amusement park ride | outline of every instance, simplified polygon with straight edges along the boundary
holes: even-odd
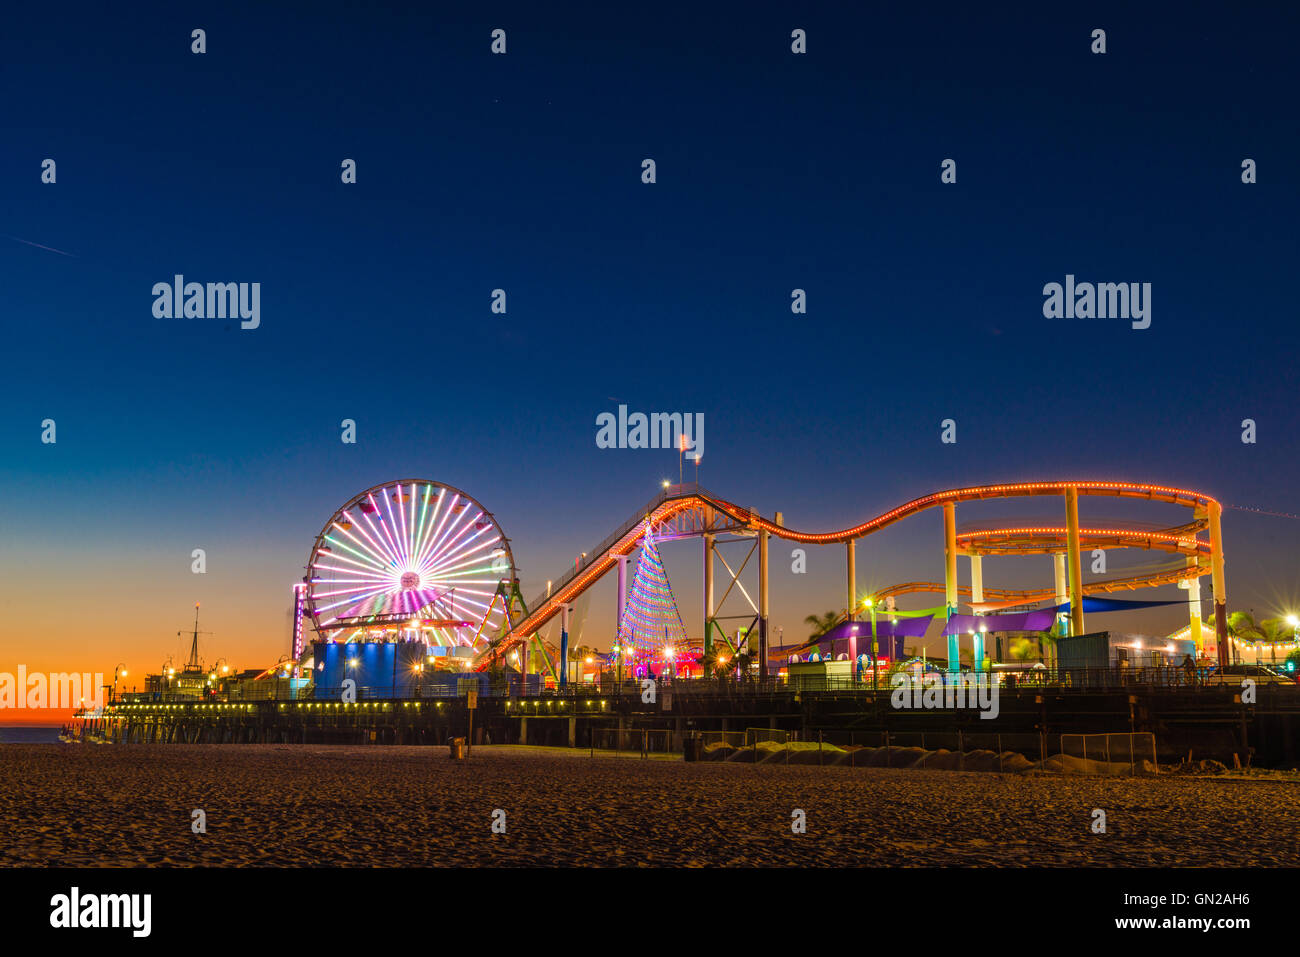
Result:
[[[1084,634],[1084,596],[1175,583],[1188,589],[1189,634],[1200,654],[1209,647],[1201,623],[1200,576],[1212,576],[1214,650],[1221,665],[1226,662],[1226,600],[1220,502],[1199,492],[1153,484],[1093,481],[1052,481],[983,485],[942,491],[915,499],[861,523],[838,531],[812,533],[786,528],[780,512],[770,519],[721,498],[694,484],[669,486],[581,559],[531,604],[523,602],[508,539],[491,513],[466,493],[435,481],[412,479],[381,484],[359,493],[337,510],[313,543],[303,583],[295,586],[293,661],[304,659],[303,622],[309,618],[321,642],[422,642],[439,666],[481,671],[508,663],[528,674],[534,654],[561,687],[567,682],[568,619],[575,599],[613,569],[617,571],[619,632],[642,650],[674,656],[663,637],[635,635],[636,610],[628,606],[627,562],[638,549],[652,552],[657,541],[699,537],[704,545],[704,606],[701,653],[712,656],[717,638],[737,652],[721,626],[715,601],[715,561],[731,575],[722,599],[738,588],[753,612],[748,634],[756,635],[760,675],[768,668],[769,543],[772,536],[800,544],[845,546],[848,618],[852,622],[864,596],[874,605],[904,594],[929,591],[945,593],[949,668],[959,661],[959,637],[953,625],[961,595],[976,615],[1051,599],[1068,617],[1070,635]],[[860,597],[855,582],[856,541],[933,507],[943,512],[945,573],[943,582],[909,582]],[[957,531],[956,506],[964,502],[1054,495],[1064,500],[1064,524]],[[1080,525],[1080,496],[1128,498],[1183,506],[1191,511],[1190,521],[1154,530]],[[1080,558],[1084,549],[1135,548],[1167,552],[1181,560],[1177,567],[1083,583]],[[1018,591],[983,587],[983,556],[1052,554],[1054,586]],[[720,543],[746,540],[757,555],[757,602],[740,581],[750,557],[734,569],[718,551]],[[538,634],[557,614],[562,619],[559,649]],[[958,555],[970,559],[970,586],[958,583]],[[658,593],[677,615],[665,575]],[[635,594],[647,572],[644,561],[638,570]]]

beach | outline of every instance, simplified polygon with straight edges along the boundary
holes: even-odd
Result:
[[[449,761],[447,748],[272,745],[81,746],[0,744],[0,862],[5,866],[989,866],[1294,866],[1300,863],[1300,786],[1288,782],[1180,776],[1124,778],[883,768],[750,765],[589,756],[586,751],[479,746],[465,763]],[[806,812],[807,833],[791,832],[794,810]],[[1092,833],[1095,809],[1106,812],[1106,833]],[[192,833],[194,810],[204,811],[207,833]]]

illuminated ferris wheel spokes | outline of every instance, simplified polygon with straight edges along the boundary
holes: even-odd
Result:
[[[360,494],[340,508],[318,537],[309,559],[306,603],[319,633],[334,640],[349,640],[382,629],[384,633],[413,635],[435,644],[467,644],[495,633],[503,616],[492,600],[500,582],[513,579],[513,562],[505,535],[487,510],[461,491],[434,482],[414,480],[381,485]]]

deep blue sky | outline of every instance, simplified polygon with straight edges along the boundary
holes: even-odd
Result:
[[[0,49],[5,120],[0,162],[0,278],[6,360],[0,385],[5,609],[49,603],[34,625],[53,634],[68,615],[59,597],[113,575],[116,599],[184,623],[191,547],[209,548],[208,601],[229,635],[259,629],[280,639],[282,605],[318,528],[356,490],[415,474],[463,487],[493,510],[512,537],[528,594],[640,505],[677,466],[671,452],[597,450],[594,417],[617,408],[705,413],[704,485],[812,531],[846,526],[919,493],[982,481],[1070,475],[1148,480],[1201,489],[1229,503],[1293,512],[1299,419],[1296,409],[1296,13],[1287,3],[1169,6],[1026,4],[1010,10],[923,5],[663,4],[566,12],[547,5],[155,4],[8,9]],[[1295,521],[1228,510],[1229,595],[1264,614],[1300,596],[1294,561]],[[261,329],[216,320],[153,318],[151,286],[179,272],[192,280],[262,282]],[[1153,283],[1153,323],[1143,332],[1120,320],[1044,320],[1041,288],[1065,278]],[[934,516],[860,557],[864,586],[943,574]],[[842,599],[841,555],[828,553],[775,604],[785,627]],[[696,615],[693,549],[678,572],[688,625]],[[508,55],[488,53],[492,28],[508,30]],[[957,419],[958,445],[939,444],[939,421]],[[58,446],[40,445],[39,422],[57,419]],[[808,290],[809,314],[791,315],[790,290]],[[342,158],[358,160],[358,185],[339,183]],[[338,442],[343,417],[358,421],[358,445]],[[790,54],[792,28],[808,30],[808,55]],[[489,292],[507,290],[508,315],[489,313]],[[1257,419],[1259,444],[1242,445],[1239,422]],[[1024,577],[1010,564],[987,583],[1014,586]],[[58,185],[40,184],[43,158],[57,159]],[[958,184],[940,184],[939,163],[957,160]],[[208,53],[190,54],[192,28],[207,30]],[[1088,52],[1094,27],[1107,30],[1108,53]],[[658,161],[658,183],[640,183],[642,158]],[[1258,184],[1240,183],[1244,157],[1258,162]],[[1085,500],[1084,521],[1108,514]]]

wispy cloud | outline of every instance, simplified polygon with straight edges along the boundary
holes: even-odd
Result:
[[[75,254],[67,252],[54,248],[6,234],[6,237],[14,241],[69,257],[77,258]]]

